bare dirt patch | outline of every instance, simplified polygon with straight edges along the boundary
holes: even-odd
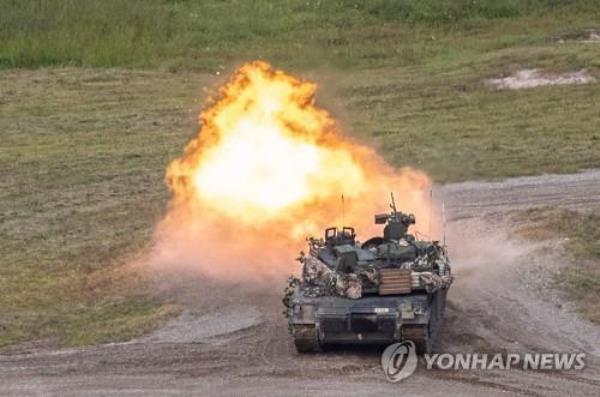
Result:
[[[600,43],[600,29],[590,29],[584,31],[583,36],[579,41],[587,43]]]
[[[522,69],[506,77],[490,79],[485,80],[485,84],[490,87],[501,90],[504,89],[515,90],[533,88],[543,86],[570,85],[579,85],[591,83],[596,81],[595,77],[590,74],[588,70],[584,69],[573,72],[557,73],[545,72],[538,69]]]
[[[585,29],[560,35],[557,39],[559,43],[567,43],[571,42],[582,43],[600,43],[600,29]]]

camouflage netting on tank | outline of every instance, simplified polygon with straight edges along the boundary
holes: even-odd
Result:
[[[303,285],[304,293],[308,296],[339,296],[354,299],[360,299],[363,294],[363,285],[379,286],[379,272],[375,267],[369,266],[361,267],[350,273],[342,273],[334,271],[314,256],[302,254],[298,259],[303,265],[303,271],[301,280],[295,278],[293,286],[290,282],[290,292],[300,281]],[[399,267],[413,270],[413,276],[418,278],[418,283],[430,294],[444,288],[449,288],[453,280],[449,270],[449,262],[444,250],[436,245],[428,254],[417,257],[414,261],[404,263]]]
[[[353,273],[347,274],[340,274],[330,269],[319,260],[310,256],[303,256],[301,260],[304,262],[302,278],[305,284],[305,294],[309,296],[337,295],[355,299],[359,299],[362,295],[362,284],[357,274]]]
[[[436,245],[433,245],[434,249],[427,254],[419,257],[410,265],[413,270],[428,269],[437,269],[437,272],[423,271],[418,273],[420,285],[424,286],[428,293],[435,293],[437,290],[450,287],[454,279],[450,273],[449,260],[444,249]]]
[[[429,272],[423,272],[418,275],[419,276],[420,284],[424,286],[427,292],[431,294],[441,289],[445,288],[449,288],[453,281],[453,278],[450,274],[441,276],[437,274]]]
[[[415,271],[427,271],[432,269],[432,267],[437,267],[440,271],[441,274],[445,273],[448,268],[449,270],[449,260],[444,249],[436,243],[434,244],[430,244],[424,249],[425,253],[417,256],[414,260],[405,263],[401,265],[401,268],[409,268]]]
[[[283,313],[286,318],[289,318],[291,314],[290,311],[292,307],[292,301],[291,303],[292,296],[297,286],[300,284],[301,280],[293,275],[288,278],[288,284],[284,290],[284,297],[281,299],[285,307]]]

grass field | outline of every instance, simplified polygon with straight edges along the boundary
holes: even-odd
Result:
[[[147,291],[140,276],[122,268],[151,242],[152,227],[160,217],[168,196],[163,181],[165,167],[195,132],[197,112],[204,99],[239,62],[261,58],[320,83],[319,101],[339,117],[346,131],[374,146],[393,164],[419,166],[439,182],[553,172],[569,172],[600,165],[599,83],[515,91],[495,91],[484,86],[481,80],[529,67],[559,72],[586,69],[600,79],[600,44],[577,42],[584,29],[600,27],[600,9],[595,1],[556,2],[552,1],[343,1],[126,1],[40,0],[27,2],[0,0],[0,289],[0,346],[35,340],[54,345],[76,345],[125,339],[145,332],[178,310]]]
[[[166,199],[163,172],[168,160],[178,153],[183,143],[192,133],[195,116],[190,111],[194,103],[185,79],[164,74],[73,70],[29,71],[3,72],[2,77],[2,105],[0,109],[0,128],[2,132],[2,145],[0,153],[0,251],[2,255],[0,285],[0,345],[31,339],[42,339],[51,344],[75,345],[127,338],[139,334],[174,312],[174,308],[167,302],[149,296],[140,274],[120,266],[136,257],[151,241],[152,226],[160,219]]]
[[[99,2],[84,0],[0,0],[0,65],[7,67],[31,67],[61,65],[112,67],[118,66],[213,71],[244,59],[261,57],[286,67],[313,67],[327,64],[349,68],[379,66],[422,65],[431,61],[469,56],[475,52],[502,48],[524,42],[546,41],[546,33],[558,34],[569,32],[598,23],[598,3],[593,0],[566,1],[548,0],[373,0],[369,1],[347,0],[326,1],[320,0],[227,0],[223,1],[161,0],[106,0]]]
[[[561,238],[566,239],[564,243],[566,248],[573,256],[572,264],[566,267],[554,276],[556,285],[571,299],[575,301],[582,314],[600,325],[600,308],[597,303],[600,298],[600,215],[592,212],[587,213],[549,208],[536,208],[520,213],[521,218],[527,220],[528,225],[521,230],[522,234],[530,239],[539,240]]]

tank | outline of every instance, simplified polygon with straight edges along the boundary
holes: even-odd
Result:
[[[415,216],[397,210],[392,194],[391,213],[375,214],[375,223],[384,225],[382,236],[375,236],[362,243],[357,241],[354,227],[326,228],[323,238],[308,238],[308,253],[301,252],[298,260],[302,265],[301,277],[290,276],[284,295],[285,314],[289,322],[289,329],[298,353],[319,352],[325,345],[340,344],[387,344],[407,340],[414,343],[419,354],[429,353],[440,328],[444,313],[448,290],[452,283],[453,278],[445,244],[440,242],[419,240],[409,233],[409,227],[415,223]]]

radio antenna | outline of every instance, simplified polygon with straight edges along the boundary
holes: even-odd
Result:
[[[345,225],[345,203],[344,196],[342,193],[341,197],[342,209],[342,229]]]
[[[445,202],[443,202],[442,205],[442,211],[443,229],[443,244],[445,247],[446,243],[446,223],[445,206]]]
[[[433,190],[431,187],[430,192],[430,202],[429,221],[429,237],[431,240],[432,236],[432,217],[433,199]]]

